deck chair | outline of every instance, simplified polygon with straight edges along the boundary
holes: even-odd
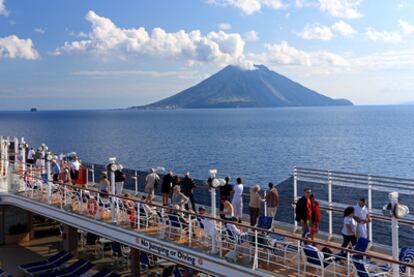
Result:
[[[354,250],[365,253],[366,252],[367,252],[371,245],[371,241],[365,238],[359,237],[361,238],[358,238],[357,242],[354,248]],[[356,255],[356,254],[352,256],[356,259],[363,259],[363,256],[361,255]]]
[[[353,257],[352,260],[354,268],[358,277],[371,277],[388,276],[389,274],[389,272],[377,272],[365,262],[364,261],[363,259],[360,259]]]
[[[4,276],[5,275],[5,271],[1,269],[0,270],[0,276]]]
[[[67,255],[69,255],[69,253],[65,251],[61,251],[56,254],[44,260],[37,262],[30,263],[21,265],[19,265],[19,268],[22,270],[34,267],[39,266],[50,264],[62,258]]]
[[[271,217],[260,215],[262,216],[259,216],[255,227],[265,229],[269,231],[272,229],[273,223],[273,217]]]
[[[47,274],[39,275],[42,277],[52,277],[75,276],[79,276],[85,273],[94,266],[93,264],[83,259],[79,259],[79,260],[67,267],[61,270],[60,270]],[[86,271],[83,271],[85,267]],[[78,271],[79,272],[81,273],[79,275]]]
[[[145,222],[145,228],[148,228],[150,220],[154,219],[154,213],[149,213],[149,211],[142,206],[146,204],[141,204],[140,206],[139,204],[140,210],[140,220],[144,222]],[[136,223],[139,224],[140,224],[140,222]]]
[[[180,217],[178,215],[172,214],[168,214],[168,219],[169,235],[169,239],[174,230],[180,238],[180,240],[183,239],[188,229],[188,225],[187,224],[180,221]]]
[[[316,247],[309,245],[305,245],[302,249],[303,254],[304,266],[304,272],[306,272],[308,267],[316,268],[316,269],[320,270],[320,276],[324,277],[325,275],[325,270],[332,265],[334,268],[334,275],[336,271],[335,264],[335,257],[331,256],[327,258],[324,257],[324,253],[320,251]]]
[[[225,226],[225,235],[224,240],[229,244],[235,245],[234,246],[234,251],[238,250],[237,249],[237,246],[240,246],[243,242],[248,241],[247,233],[240,233],[240,234],[235,232],[236,227],[234,224],[230,223],[226,223]]]
[[[121,275],[117,273],[114,272],[109,275],[106,277],[121,277]]]
[[[90,277],[104,277],[108,276],[111,272],[112,271],[107,268],[104,268],[100,270]]]
[[[59,259],[52,263],[42,265],[24,269],[22,269],[25,273],[27,275],[32,276],[40,274],[54,270],[57,270],[64,266],[69,260],[73,258],[73,254],[69,254]]]
[[[414,261],[414,248],[406,247],[404,247],[400,249],[399,257],[399,261],[402,262],[409,263],[413,263]],[[384,265],[380,265],[378,266],[380,270],[387,273],[391,272],[392,268],[392,265],[388,264]],[[399,268],[399,272],[403,274],[405,274],[407,270],[405,265],[400,265]]]
[[[287,260],[287,256],[289,252],[297,254],[298,252],[298,248],[297,244],[290,242],[286,241],[286,239],[284,236],[272,233],[266,237],[267,241],[267,246],[270,250],[269,252],[274,253],[272,254],[276,255],[282,251],[283,253],[284,264]],[[270,260],[270,254],[268,254],[268,264]]]

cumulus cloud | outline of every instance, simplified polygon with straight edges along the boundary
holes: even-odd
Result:
[[[252,30],[247,32],[243,35],[244,40],[247,41],[255,41],[259,40],[259,36],[257,31]]]
[[[331,26],[332,30],[336,32],[345,37],[352,37],[357,31],[350,25],[341,20],[335,23]]]
[[[0,38],[0,59],[5,58],[14,59],[18,58],[22,59],[33,60],[37,59],[40,57],[38,53],[34,47],[33,43],[31,39],[21,39],[15,35],[11,35],[11,36]]]
[[[230,30],[232,28],[231,24],[224,22],[222,23],[217,24],[219,29],[224,30]]]
[[[7,16],[8,16],[9,12],[6,7],[5,2],[5,0],[0,0],[0,15]]]
[[[299,37],[303,39],[310,40],[322,40],[326,41],[334,38],[334,33],[344,37],[352,37],[356,32],[351,25],[348,24],[343,21],[339,21],[330,26],[321,25],[317,23],[313,24],[307,24],[302,32],[298,33]]]
[[[362,4],[363,0],[296,0],[295,2],[297,7],[302,8],[318,8],[322,11],[334,17],[342,18],[347,19],[352,19],[359,18],[363,16],[358,10],[358,7]]]
[[[258,54],[251,54],[251,58],[256,61],[267,64],[286,65],[307,66],[309,67],[314,66],[318,67],[322,66],[337,67],[346,67],[350,66],[349,61],[345,58],[339,55],[330,52],[324,51],[306,51],[295,48],[289,45],[286,41],[282,41],[281,43],[277,44],[265,44],[266,52]]]
[[[409,24],[408,22],[401,20],[399,20],[400,29],[401,30],[392,32],[393,31],[379,31],[371,27],[367,29],[366,33],[365,33],[367,38],[372,41],[381,41],[381,42],[397,44],[403,42],[407,39],[412,35],[414,34],[414,26]]]
[[[89,11],[85,17],[92,25],[92,30],[88,33],[88,37],[82,40],[67,42],[61,47],[54,51],[54,55],[60,55],[66,53],[92,53],[100,56],[109,54],[113,51],[122,55],[146,56],[179,59],[185,60],[190,64],[207,62],[219,65],[236,64],[247,66],[247,64],[244,60],[244,49],[245,43],[240,34],[236,33],[227,33],[222,31],[209,33],[203,36],[199,30],[188,32],[181,30],[174,33],[169,33],[160,28],[154,28],[149,34],[143,27],[128,29],[124,29],[117,26],[109,19],[98,15],[94,11]]]
[[[306,24],[303,31],[298,34],[302,39],[311,40],[330,40],[334,37],[331,30],[328,26],[324,26],[319,24]]]
[[[46,30],[43,28],[38,28],[40,27],[36,28],[35,27],[34,32],[41,34],[45,34]]]
[[[248,15],[250,15],[260,11],[265,6],[272,9],[279,10],[277,9],[281,9],[285,6],[284,5],[282,0],[207,0],[207,3],[222,6],[231,6],[239,9],[244,13]]]

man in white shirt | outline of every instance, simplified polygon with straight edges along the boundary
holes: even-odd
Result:
[[[32,146],[28,152],[27,158],[27,162],[28,164],[32,164],[33,166],[34,162],[35,152]]]
[[[78,181],[80,167],[81,165],[77,157],[78,156],[73,156],[72,160],[70,164],[70,175],[71,177],[72,185],[76,185],[77,179]]]
[[[355,212],[354,218],[357,222],[357,238],[366,238],[368,237],[367,230],[367,223],[370,221],[368,208],[366,206],[364,197],[359,200],[359,203],[354,206]]]
[[[233,207],[234,211],[234,216],[238,218],[239,221],[241,221],[243,212],[243,200],[242,196],[244,187],[241,177],[238,177],[237,180],[237,185],[234,186],[233,189],[234,192],[232,202]]]
[[[160,181],[160,178],[155,171],[156,170],[151,168],[148,175],[146,176],[145,183],[145,192],[147,192],[147,197],[146,202],[151,204],[154,197],[154,192],[156,184],[157,183]]]

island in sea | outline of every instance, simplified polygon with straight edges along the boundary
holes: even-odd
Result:
[[[334,99],[321,94],[293,81],[282,75],[270,70],[265,65],[256,65],[254,70],[246,70],[236,66],[230,65],[192,87],[184,90],[172,96],[148,105],[131,107],[130,109],[186,109],[209,108],[250,108],[273,107],[312,106],[340,106],[353,105],[351,101],[344,99]]]

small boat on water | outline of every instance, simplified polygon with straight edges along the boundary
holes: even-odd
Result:
[[[37,112],[37,108],[32,108],[31,107],[30,112]]]

